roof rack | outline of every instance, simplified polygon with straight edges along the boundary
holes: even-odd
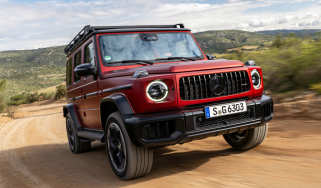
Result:
[[[184,24],[179,23],[181,24],[169,25],[141,25],[121,26],[94,26],[86,25],[74,38],[65,48],[64,51],[67,55],[70,53],[84,41],[88,39],[92,34],[98,31],[108,30],[117,29],[133,29],[140,28],[140,29],[147,28],[160,28],[164,29],[169,28],[185,28],[184,25]]]

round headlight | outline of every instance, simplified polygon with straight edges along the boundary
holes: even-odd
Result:
[[[255,89],[259,89],[261,86],[261,77],[259,73],[256,69],[255,69],[251,71],[252,82],[253,86]]]
[[[146,89],[146,94],[149,99],[155,102],[160,102],[164,100],[168,95],[168,87],[164,82],[157,80],[158,81],[153,81],[150,83],[148,85]]]

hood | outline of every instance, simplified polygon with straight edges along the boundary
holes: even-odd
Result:
[[[228,68],[241,67],[245,64],[240,61],[234,60],[230,60],[220,59],[218,60],[213,60],[203,61],[205,60],[193,61],[176,62],[166,63],[161,63],[152,65],[148,65],[135,68],[128,69],[124,69],[113,71],[107,73],[102,77],[111,77],[122,76],[131,75],[138,70],[147,70],[149,74],[157,74],[176,73],[187,72],[198,71],[216,69]]]

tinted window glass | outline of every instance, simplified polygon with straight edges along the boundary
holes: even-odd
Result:
[[[85,61],[83,62],[87,63],[91,63],[91,64],[95,65],[95,58],[94,51],[94,47],[93,43],[91,43],[85,47]]]
[[[72,58],[68,59],[66,66],[66,80],[67,86],[71,85],[72,83]]]
[[[82,64],[81,63],[81,51],[79,51],[74,57],[74,68],[78,65]],[[74,73],[74,80],[75,82],[80,80],[80,77],[78,76]]]

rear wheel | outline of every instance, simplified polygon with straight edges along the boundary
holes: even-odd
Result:
[[[81,153],[89,151],[91,148],[91,142],[88,140],[80,138],[77,134],[77,130],[75,125],[69,113],[66,118],[66,126],[69,148],[72,153]]]
[[[147,148],[141,147],[134,145],[129,137],[124,124],[119,113],[115,112],[108,117],[105,131],[106,139],[106,153],[108,157],[109,161],[114,173],[119,177],[123,179],[131,179],[143,176],[147,174],[151,171],[153,163],[153,151]]]
[[[227,134],[223,135],[224,139],[235,149],[240,150],[247,150],[255,147],[261,144],[265,138],[267,134],[268,130],[268,125],[266,124],[261,125],[261,126],[243,131]]]

